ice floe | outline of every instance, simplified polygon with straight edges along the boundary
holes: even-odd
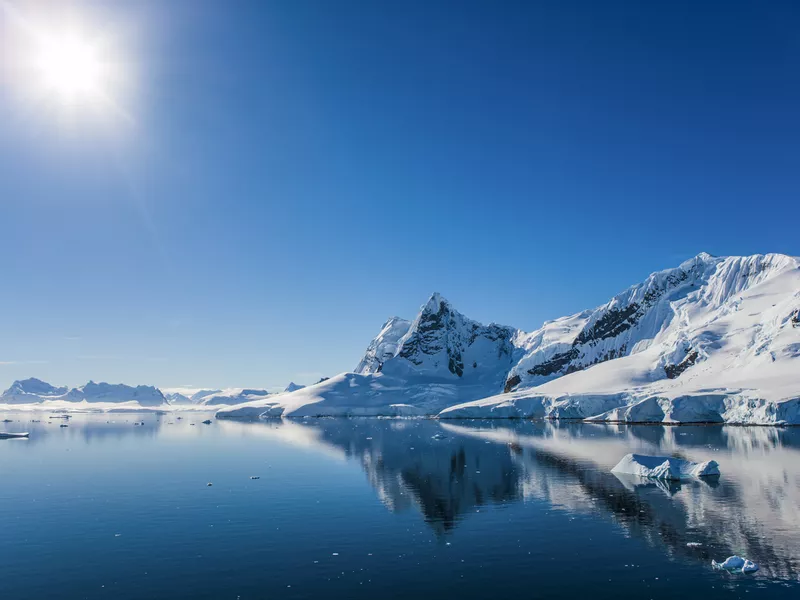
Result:
[[[677,481],[689,480],[698,477],[718,476],[720,474],[717,462],[713,460],[699,463],[692,462],[687,460],[671,457],[652,456],[637,454],[626,454],[612,470],[612,472],[652,479],[670,480]]]
[[[729,571],[740,571],[743,573],[751,573],[759,570],[759,566],[754,562],[736,555],[734,555],[729,557],[721,563],[712,560],[712,566],[717,569]]]

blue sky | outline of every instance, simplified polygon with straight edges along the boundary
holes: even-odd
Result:
[[[172,386],[279,386],[351,369],[384,320],[394,314],[411,317],[432,291],[439,291],[470,317],[534,329],[543,321],[601,303],[628,285],[704,250],[717,255],[777,252],[800,255],[796,214],[800,181],[800,7],[790,2],[468,2],[242,1],[62,2],[88,29],[111,37],[126,84],[117,101],[125,116],[75,109],[69,114],[47,102],[23,101],[8,34],[3,49],[0,107],[0,252],[4,283],[0,299],[0,384],[31,375],[74,386],[91,379]],[[0,37],[15,28],[8,13],[31,14],[30,3],[2,1]]]

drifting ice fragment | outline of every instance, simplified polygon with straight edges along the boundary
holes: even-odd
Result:
[[[210,420],[205,420],[201,423],[208,425],[209,425],[213,422]]]
[[[759,570],[759,566],[755,563],[747,559],[734,555],[727,558],[724,562],[720,563],[712,560],[712,566],[718,569],[730,571],[740,571],[743,573],[751,573]]]
[[[27,438],[30,434],[26,432],[22,433],[0,432],[0,439]]]
[[[647,478],[679,481],[698,477],[717,476],[721,473],[715,460],[697,463],[678,458],[652,456],[636,454],[628,454],[613,468],[612,472],[639,476]]]

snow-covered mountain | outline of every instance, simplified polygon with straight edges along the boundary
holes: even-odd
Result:
[[[481,379],[490,385],[496,381],[502,381],[518,357],[512,340],[519,333],[512,328],[494,324],[485,326],[466,317],[457,311],[439,293],[434,293],[418,314],[405,333],[397,342],[395,355],[384,360],[375,372],[384,372],[402,376],[418,376],[441,377],[469,382]]]
[[[659,359],[652,365],[649,379],[676,378],[696,362],[701,362],[708,357],[713,342],[691,327],[692,317],[700,314],[709,317],[736,296],[785,271],[797,268],[797,259],[781,255],[718,258],[702,253],[678,267],[651,274],[643,283],[632,286],[600,307],[549,323],[520,340],[526,351],[524,358],[510,371],[504,390],[509,391],[520,386],[531,387],[568,374],[583,370],[595,364],[641,352],[653,345],[660,345]]]
[[[178,392],[172,392],[168,393],[164,392],[165,398],[168,404],[173,405],[188,405],[192,404],[191,398],[182,393]]]
[[[517,391],[447,409],[442,416],[492,415],[521,416],[536,415],[622,421],[673,422],[800,423],[800,331],[795,320],[800,302],[800,259],[778,254],[718,258],[702,253],[674,269],[654,273],[646,281],[623,292],[601,307],[569,318],[569,324],[554,343],[539,343],[539,331],[529,335],[524,358],[510,371],[504,389]]]
[[[103,382],[97,383],[92,381],[79,388],[75,388],[66,394],[69,399],[75,401],[98,402],[137,402],[142,406],[159,406],[166,403],[166,399],[159,389],[152,386],[139,385],[135,387],[122,384],[111,384]]]
[[[284,392],[288,393],[293,392],[306,387],[305,385],[295,384],[297,383],[291,382],[285,387]]]
[[[516,329],[493,324],[486,326],[470,319],[455,310],[447,300],[435,292],[421,308],[415,319],[411,323],[394,317],[386,322],[377,336],[370,344],[355,373],[344,373],[297,391],[242,405],[247,416],[266,414],[271,416],[420,415],[435,414],[447,406],[486,396],[501,389],[509,370],[523,353],[512,342],[519,335]],[[217,414],[237,414],[235,409]]]
[[[703,252],[675,268],[653,273],[643,282],[625,290],[600,307],[549,322],[530,333],[499,325],[482,325],[457,312],[440,294],[433,294],[412,322],[395,317],[386,322],[353,373],[346,373],[296,392],[220,412],[221,416],[243,414],[251,415],[435,414],[444,409],[441,416],[539,416],[653,421],[800,422],[800,259],[778,254],[716,258]]]
[[[56,387],[35,378],[15,382],[0,398],[0,405],[60,402],[135,403],[146,408],[165,405],[232,406],[219,411],[219,416],[260,416],[437,415],[443,418],[478,417],[544,417],[636,422],[800,423],[800,258],[777,254],[717,258],[704,252],[676,267],[657,272],[595,308],[547,322],[531,333],[496,324],[484,325],[463,315],[435,292],[411,321],[393,317],[384,323],[353,372],[322,379],[308,388],[290,383],[282,394],[260,389],[192,390],[175,387],[166,397],[155,387],[90,382],[79,388]]]
[[[50,384],[35,378],[15,381],[0,397],[0,402],[11,404],[19,404],[36,403],[41,402],[43,398],[55,398],[65,395],[68,391],[68,387],[55,387]]]
[[[269,391],[261,389],[237,388],[232,388],[202,395],[195,403],[201,405],[207,406],[224,405],[231,405],[263,399],[271,394]],[[196,395],[192,397],[194,399]]]

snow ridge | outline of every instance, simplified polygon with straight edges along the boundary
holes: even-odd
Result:
[[[386,321],[378,334],[369,345],[364,356],[354,370],[355,373],[363,374],[376,373],[381,371],[385,362],[397,354],[400,340],[407,334],[411,326],[411,322],[395,316]],[[287,388],[287,391],[295,391]]]

